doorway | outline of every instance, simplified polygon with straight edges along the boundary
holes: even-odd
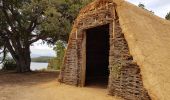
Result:
[[[89,29],[86,30],[86,73],[85,86],[98,86],[106,88],[108,84],[109,70],[108,66],[109,66],[109,32],[109,24],[105,25],[104,25]]]

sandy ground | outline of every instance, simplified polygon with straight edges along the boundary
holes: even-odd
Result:
[[[65,85],[57,82],[58,72],[34,72],[30,73],[21,74],[11,73],[0,73],[0,100],[119,100],[118,98],[107,95],[107,91],[108,90],[97,87],[87,87],[83,88]]]

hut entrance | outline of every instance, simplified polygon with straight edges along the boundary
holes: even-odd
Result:
[[[98,86],[107,87],[109,74],[109,68],[108,70],[109,62],[109,24],[101,26],[100,26],[93,28],[87,30],[86,33],[86,74],[85,85],[88,86]]]

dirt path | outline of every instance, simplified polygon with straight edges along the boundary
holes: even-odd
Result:
[[[0,100],[118,100],[118,98],[107,95],[107,91],[106,89],[96,88],[80,88],[72,86],[61,84],[57,82],[57,78],[58,74],[55,72],[33,72],[35,73],[19,74],[12,73],[4,74],[0,74]]]

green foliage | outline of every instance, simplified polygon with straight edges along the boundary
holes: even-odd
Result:
[[[44,43],[45,42],[54,44],[57,40],[68,41],[69,34],[74,20],[78,14],[79,10],[91,0],[0,0],[0,48],[4,55],[5,55],[8,50],[11,54],[13,58],[17,63],[17,65],[21,65],[18,69],[20,71],[24,71],[24,70],[28,71],[30,69],[26,69],[30,62],[30,46],[35,42],[41,39]],[[26,65],[22,65],[21,60]],[[25,66],[25,68],[22,67]]]
[[[60,0],[60,4],[58,8],[57,9],[57,10],[61,15],[59,19],[60,21],[59,26],[57,26],[61,29],[58,30],[60,35],[59,35],[60,37],[59,38],[60,40],[56,42],[54,49],[56,52],[57,57],[54,58],[49,61],[49,63],[48,68],[51,69],[59,70],[62,65],[66,43],[63,41],[65,40],[67,41],[69,37],[69,33],[70,33],[73,22],[77,16],[81,8],[93,0]],[[63,36],[68,36],[66,37]]]
[[[57,57],[55,57],[55,58],[50,60],[49,63],[48,68],[51,69],[59,70],[62,65],[63,60],[64,56],[65,48],[66,46],[64,42],[59,40],[59,41],[56,42],[54,49],[56,53]]]
[[[56,54],[58,58],[62,58],[64,54],[65,47],[65,43],[64,42],[59,40],[60,41],[57,41],[54,48],[52,49],[57,52],[56,53]]]
[[[60,29],[58,30],[60,35],[59,40],[66,40],[66,41],[68,40],[70,31],[71,31],[72,25],[78,14],[81,8],[93,0],[60,0],[60,4],[57,9],[57,10],[61,15],[59,19],[60,20],[59,27]]]
[[[9,51],[10,52],[14,60],[21,65],[21,61],[28,65],[26,65],[18,66],[21,67],[29,65],[30,61],[30,46],[35,42],[41,39],[48,42],[49,43],[55,43],[55,41],[59,39],[61,32],[59,27],[61,14],[57,11],[57,9],[60,3],[56,0],[0,0],[0,48],[4,56],[7,51]],[[26,68],[18,68],[19,71],[24,70]],[[65,37],[69,36],[63,35],[61,36]],[[30,70],[28,69],[26,69],[26,70]]]
[[[154,14],[154,11],[146,9],[144,4],[140,3],[139,2],[138,7],[139,7],[150,12]]]
[[[145,9],[145,5],[141,3],[139,3],[138,7],[143,8],[141,9]]]
[[[2,70],[16,70],[17,65],[16,64],[14,60],[12,59],[8,59],[4,61],[3,64]]]
[[[48,63],[48,69],[56,70],[60,70],[61,65],[62,65],[59,59],[56,58],[58,57],[51,59],[50,59]]]
[[[169,11],[165,17],[165,19],[170,20],[170,13]]]

